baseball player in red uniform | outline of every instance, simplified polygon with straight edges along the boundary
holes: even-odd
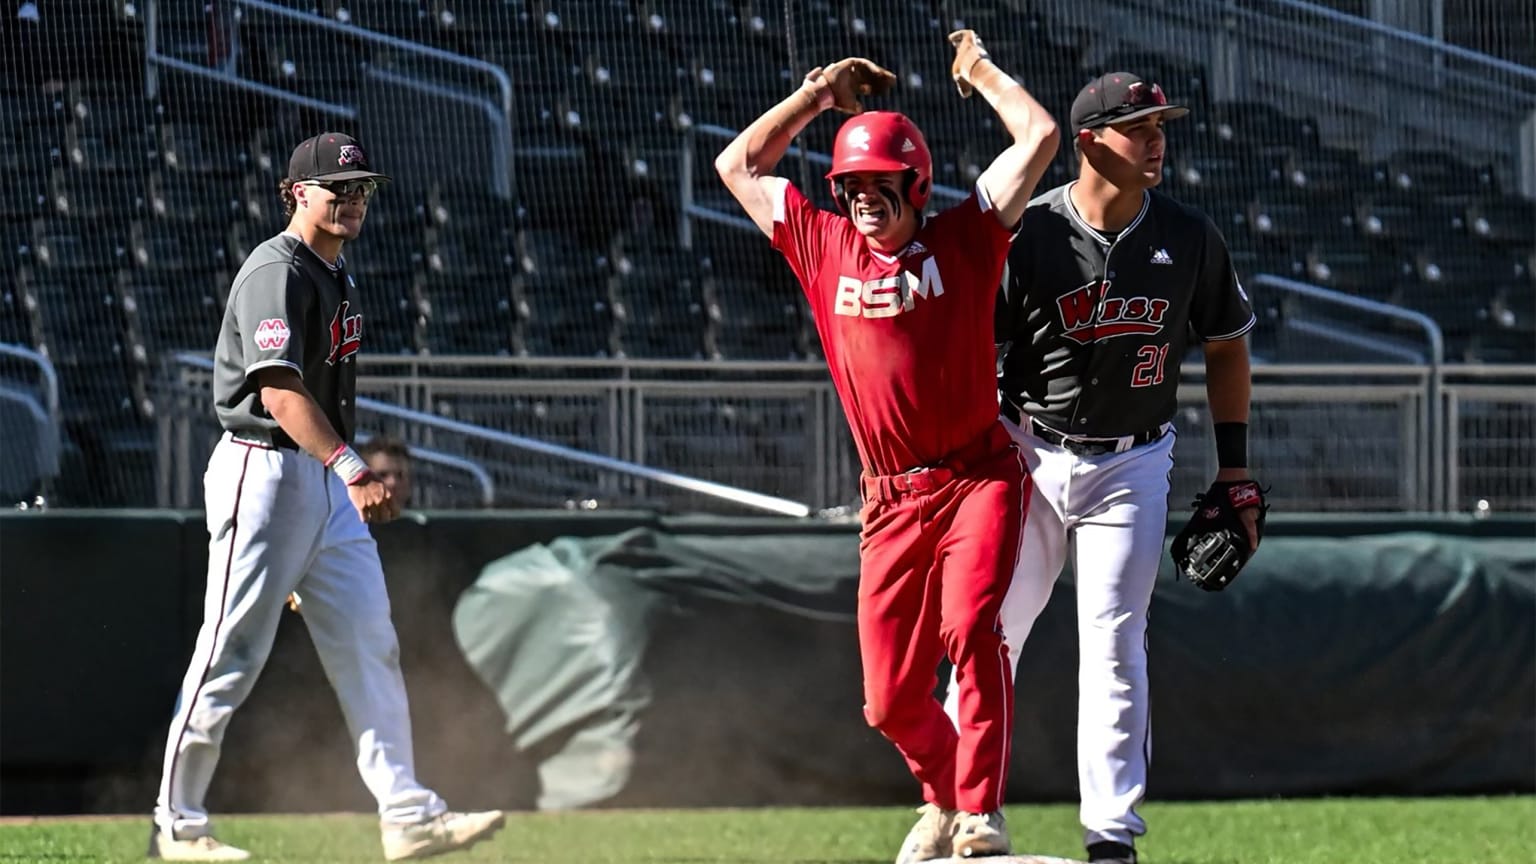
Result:
[[[1057,125],[1025,89],[991,62],[973,31],[950,34],[956,53],[952,74],[962,97],[979,89],[1014,139],[981,176],[969,198],[937,215],[923,216],[932,186],[931,157],[920,130],[901,113],[863,111],[859,96],[883,94],[896,80],[890,72],[863,58],[849,58],[809,73],[798,90],[753,122],[716,158],[716,169],[731,192],[789,263],[804,290],[864,468],[858,624],[867,721],[893,742],[922,786],[925,803],[897,861],[1007,854],[1011,848],[1001,809],[1011,737],[1012,672],[998,617],[1018,553],[1019,528],[1030,487],[1018,453],[999,421],[992,333],[996,289],[1018,221],[1058,145]],[[840,212],[817,209],[791,182],[771,174],[793,137],[820,113],[832,108],[853,115],[837,132],[829,181]],[[937,667],[946,654],[958,670],[960,701],[958,732],[934,696]]]

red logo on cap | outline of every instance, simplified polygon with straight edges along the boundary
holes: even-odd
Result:
[[[366,157],[361,147],[356,145],[342,145],[339,147],[338,164],[343,166],[354,164],[366,164]]]

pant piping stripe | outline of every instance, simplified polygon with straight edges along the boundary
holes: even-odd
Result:
[[[178,815],[175,810],[176,795],[174,789],[177,775],[176,770],[183,741],[201,688],[206,684],[218,645],[218,641],[224,620],[236,541],[238,533],[239,507],[249,462],[254,448],[248,447],[242,460],[241,474],[237,484],[231,518],[229,544],[221,591],[221,599],[207,658],[197,686],[183,708],[184,712],[167,775],[167,807],[172,809],[173,816]]]
[[[1009,698],[1004,699],[1003,728],[1005,732],[1003,740],[1003,756],[999,769],[997,792],[994,809],[1001,809],[1006,793],[1006,778],[1011,757],[1013,724],[1012,715],[1011,667],[1007,653],[1006,635],[999,645],[1001,674],[1003,678],[1003,691]],[[1033,481],[1021,452],[1016,444],[1011,444],[1012,449],[1023,478],[1020,491],[1020,518],[1013,559],[1008,570],[1010,582],[1021,558],[1024,539],[1024,529],[1028,516],[1028,507],[1033,488]],[[995,625],[1000,632],[1004,632],[1000,606]]]

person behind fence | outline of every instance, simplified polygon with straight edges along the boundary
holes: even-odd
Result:
[[[1029,480],[997,413],[992,323],[996,288],[1018,220],[1057,148],[1058,134],[1051,116],[1017,82],[992,63],[976,35],[967,29],[949,35],[956,53],[951,72],[962,97],[980,90],[1013,138],[960,202],[932,216],[923,215],[933,189],[932,159],[919,127],[902,113],[864,110],[859,98],[883,94],[896,76],[866,58],[849,58],[811,71],[797,90],[748,126],[719,154],[714,166],[731,193],[786,260],[804,289],[863,467],[858,624],[866,721],[891,740],[920,784],[925,802],[897,861],[1006,854],[1012,849],[1001,809],[1011,742],[1013,693],[998,615],[1013,570]],[[829,186],[838,211],[819,210],[792,182],[771,173],[795,135],[828,109],[851,115],[836,134]],[[957,731],[934,696],[938,668],[946,653],[961,673],[960,719]]]
[[[1245,532],[1250,553],[1261,539],[1263,496],[1246,468],[1251,365],[1244,337],[1256,320],[1217,227],[1202,213],[1152,189],[1161,181],[1166,141],[1162,126],[1189,113],[1169,100],[1157,83],[1116,71],[1086,84],[1071,106],[1071,130],[1079,161],[1079,179],[1041,194],[1028,208],[1008,261],[1008,278],[999,295],[997,340],[1004,344],[1000,406],[1007,428],[1028,461],[1034,487],[1025,524],[1018,574],[1002,608],[1007,643],[1022,646],[1069,554],[1074,564],[1080,659],[1077,752],[1082,821],[1089,860],[1098,864],[1136,864],[1135,838],[1147,829],[1136,809],[1146,791],[1150,752],[1149,693],[1146,638],[1149,608],[1163,550],[1181,363],[1192,343],[1202,346],[1219,469],[1200,511],[1229,508],[1234,532]],[[963,709],[952,696],[945,704],[952,717],[963,718]]]
[[[409,509],[413,492],[413,472],[410,448],[403,441],[384,435],[374,435],[356,449],[367,463],[372,474],[379,479],[401,510]]]
[[[341,252],[361,232],[372,197],[389,178],[373,170],[362,144],[345,134],[327,132],[298,144],[279,189],[290,222],[285,230],[254,248],[233,280],[215,349],[214,408],[223,430],[205,472],[205,508],[210,539],[203,622],[169,727],[148,855],[180,861],[244,861],[249,853],[216,839],[205,803],[229,720],[249,694],[272,649],[286,596],[302,590],[305,623],[342,710],[363,782],[378,803],[383,851],[388,860],[422,857],[468,846],[494,833],[505,821],[501,811],[458,813],[416,779],[408,704],[380,558],[367,526],[397,517],[400,502],[349,443],[355,430],[356,360],[364,332],[360,292]]]

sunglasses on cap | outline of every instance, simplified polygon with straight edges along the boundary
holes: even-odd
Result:
[[[1168,105],[1168,100],[1160,85],[1138,81],[1129,85],[1125,100],[1123,104],[1139,108]]]
[[[302,181],[300,185],[314,186],[325,190],[338,198],[350,198],[360,196],[366,200],[371,198],[378,190],[379,184],[376,180],[365,178],[340,181],[326,181],[316,180]]]

